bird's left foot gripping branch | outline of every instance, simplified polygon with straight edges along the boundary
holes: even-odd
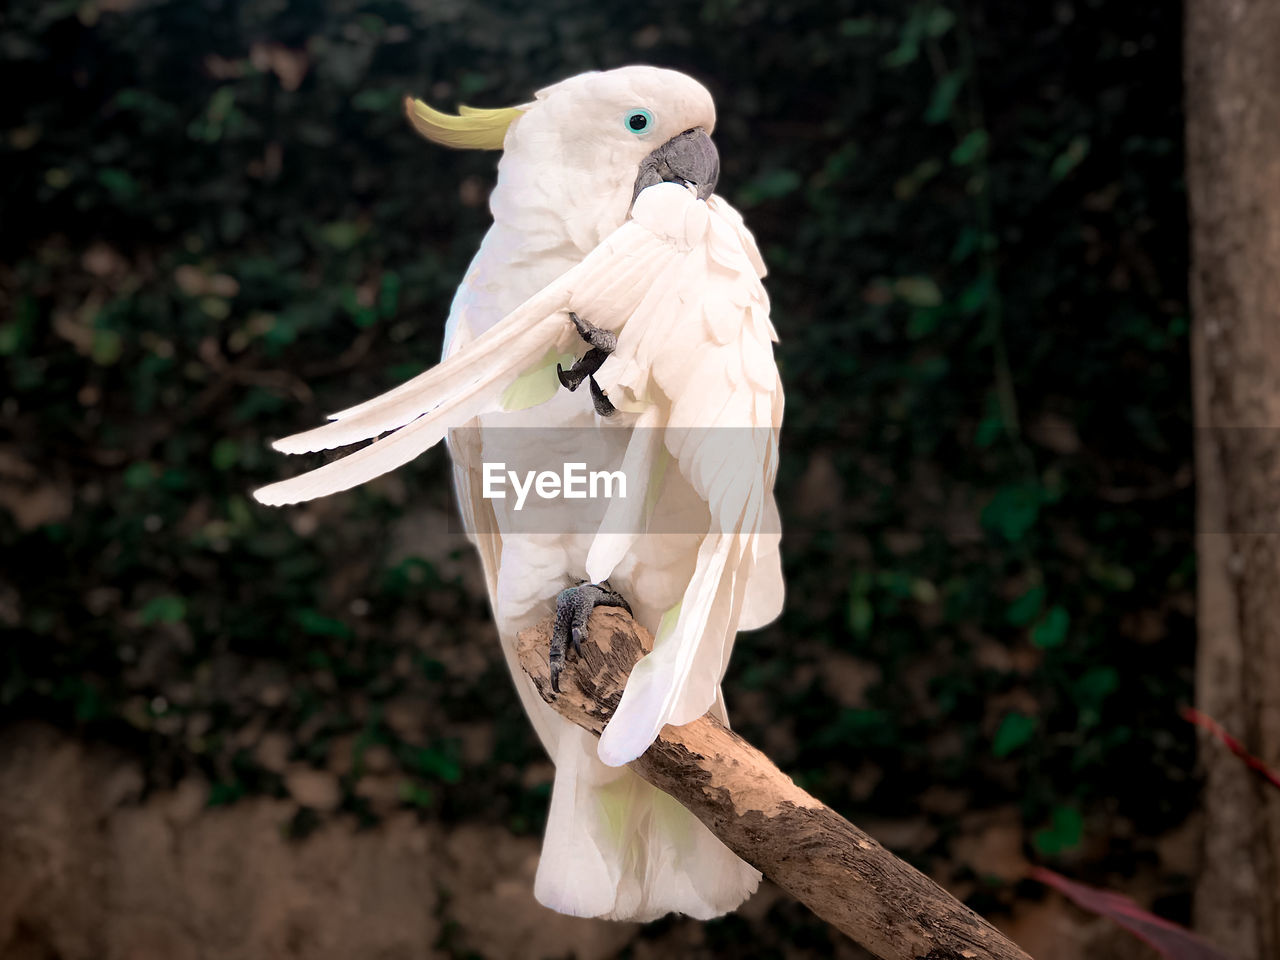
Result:
[[[448,320],[442,362],[383,395],[334,415],[328,424],[275,442],[280,452],[300,453],[374,441],[316,470],[256,491],[264,504],[290,504],[344,491],[407,463],[448,436],[462,518],[479,554],[503,650],[522,703],[557,769],[534,892],[544,905],[574,915],[645,921],[673,911],[707,919],[734,909],[757,888],[759,873],[725,847],[698,819],[624,766],[646,750],[665,724],[686,724],[708,712],[727,720],[720,686],[735,635],[773,621],[783,604],[778,513],[773,494],[783,407],[762,258],[740,215],[714,191],[720,162],[710,138],[717,118],[709,92],[686,75],[649,66],[578,75],[545,88],[521,106],[444,113],[410,97],[407,118],[424,137],[445,147],[502,150],[490,203],[494,221],[458,288]],[[653,649],[634,667],[613,717],[598,740],[544,703],[515,656],[518,632],[553,616],[552,654],[558,683],[565,659],[580,647],[593,605],[626,606],[655,639]],[[561,456],[564,435],[604,461],[599,475],[627,480],[596,515],[576,508],[568,515],[592,517],[587,528],[556,528],[550,500],[503,498],[490,481],[510,464]],[[564,456],[560,476],[537,474],[538,486],[575,498],[582,465]],[[554,524],[533,534],[520,525],[532,514]],[[575,390],[586,379],[591,402]]]
[[[606,582],[602,584],[591,584],[584,581],[575,586],[564,589],[556,598],[556,610],[549,653],[551,689],[559,694],[559,677],[570,652],[575,656],[580,654],[582,642],[587,638],[588,623],[592,610],[599,606],[619,607],[633,614],[630,604]]]

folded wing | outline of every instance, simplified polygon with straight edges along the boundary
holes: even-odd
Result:
[[[620,387],[666,411],[662,440],[679,471],[708,506],[709,527],[699,546],[695,569],[677,611],[663,621],[652,652],[635,666],[617,710],[600,740],[600,758],[612,766],[628,762],[646,749],[666,723],[683,724],[703,715],[714,703],[734,637],[745,616],[757,626],[776,615],[781,605],[781,577],[777,557],[777,511],[772,498],[784,397],[771,350],[776,335],[769,319],[767,297],[760,281],[764,266],[739,217],[721,198],[712,199],[705,231],[687,255],[675,263],[662,297],[628,319],[626,336],[599,376],[615,390]],[[748,592],[762,594],[747,606]]]

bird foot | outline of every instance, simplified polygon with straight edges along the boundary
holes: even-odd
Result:
[[[558,680],[570,651],[576,656],[581,653],[581,642],[586,639],[591,611],[597,606],[621,607],[631,614],[631,609],[625,598],[610,587],[607,581],[596,585],[583,580],[576,586],[567,588],[558,594],[556,600],[556,612],[552,633],[549,658],[552,690],[560,693]]]
[[[597,414],[608,417],[616,413],[616,409],[595,380],[593,375],[617,347],[617,336],[610,331],[596,327],[582,320],[576,313],[570,312],[569,318],[580,336],[591,348],[566,371],[559,363],[556,368],[558,380],[571,392],[575,392],[584,380],[589,380],[593,406]]]
[[[618,411],[608,398],[605,392],[598,384],[594,377],[590,377],[590,390],[594,409],[597,414],[603,417],[611,417]]]

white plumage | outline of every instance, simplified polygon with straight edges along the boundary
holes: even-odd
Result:
[[[503,648],[524,705],[557,769],[535,892],[544,904],[574,915],[649,920],[672,910],[707,919],[732,909],[754,890],[759,877],[683,808],[621,766],[645,751],[665,723],[685,724],[711,709],[724,716],[719,687],[737,630],[761,626],[779,614],[783,596],[774,485],[783,404],[759,253],[741,218],[721,197],[700,200],[685,186],[664,182],[640,192],[627,216],[636,166],[654,143],[635,145],[616,129],[619,113],[637,104],[651,111],[660,139],[715,123],[709,96],[693,80],[670,71],[636,67],[572,78],[546,90],[510,124],[492,202],[495,221],[454,300],[443,363],[381,396],[335,415],[330,423],[277,442],[276,449],[295,454],[381,438],[317,470],[258,490],[262,503],[287,504],[345,490],[407,462],[448,435],[464,522],[480,553]],[[616,714],[598,743],[544,704],[515,660],[516,633],[552,613],[556,594],[570,581],[606,579],[631,601],[637,619],[655,635],[655,648],[634,669]],[[480,465],[502,444],[503,459],[512,460],[509,426],[529,427],[527,446],[513,453],[544,464],[558,441],[547,427],[568,427],[642,484],[611,504],[597,529],[544,533],[518,533],[510,503],[483,497]],[[609,420],[596,416],[585,393],[555,389],[554,358],[583,351],[567,312],[618,334],[618,345],[595,376],[619,412]]]

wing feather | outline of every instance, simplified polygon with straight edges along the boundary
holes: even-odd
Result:
[[[673,627],[655,638],[655,647],[633,670],[617,709],[600,741],[600,759],[614,766],[632,760],[647,748],[664,724],[689,722],[713,706],[735,634],[745,620],[758,627],[778,613],[781,597],[776,508],[773,497],[782,396],[772,352],[773,328],[768,322],[768,299],[758,279],[764,271],[754,244],[734,211],[719,198],[712,199],[707,227],[672,273],[662,314],[640,308],[630,319],[615,356],[617,377],[632,369],[646,371],[655,404],[668,410],[663,440],[679,472],[708,506],[708,524]],[[759,568],[765,590],[758,603],[749,600]]]
[[[306,474],[256,490],[255,498],[269,506],[294,503],[349,489],[408,462],[439,441],[447,431],[480,414],[500,410],[502,394],[512,381],[539,363],[549,350],[576,347],[577,337],[564,315],[575,310],[602,326],[619,326],[643,304],[653,305],[665,301],[660,282],[687,251],[691,219],[680,199],[689,194],[681,188],[669,184],[651,188],[636,203],[633,218],[617,229],[578,264],[441,363],[383,395],[334,415],[329,424],[277,441],[274,448],[287,453],[302,453],[339,447],[395,431],[364,448]]]
[[[601,318],[625,315],[652,286],[657,271],[671,253],[670,245],[630,221],[587,257],[449,359],[379,397],[334,415],[331,423],[275,442],[274,447],[284,453],[301,453],[347,445],[404,426],[452,397],[488,392],[498,383],[498,396],[511,381],[540,361],[550,349],[566,350],[575,346],[576,335],[564,315],[570,309]]]

